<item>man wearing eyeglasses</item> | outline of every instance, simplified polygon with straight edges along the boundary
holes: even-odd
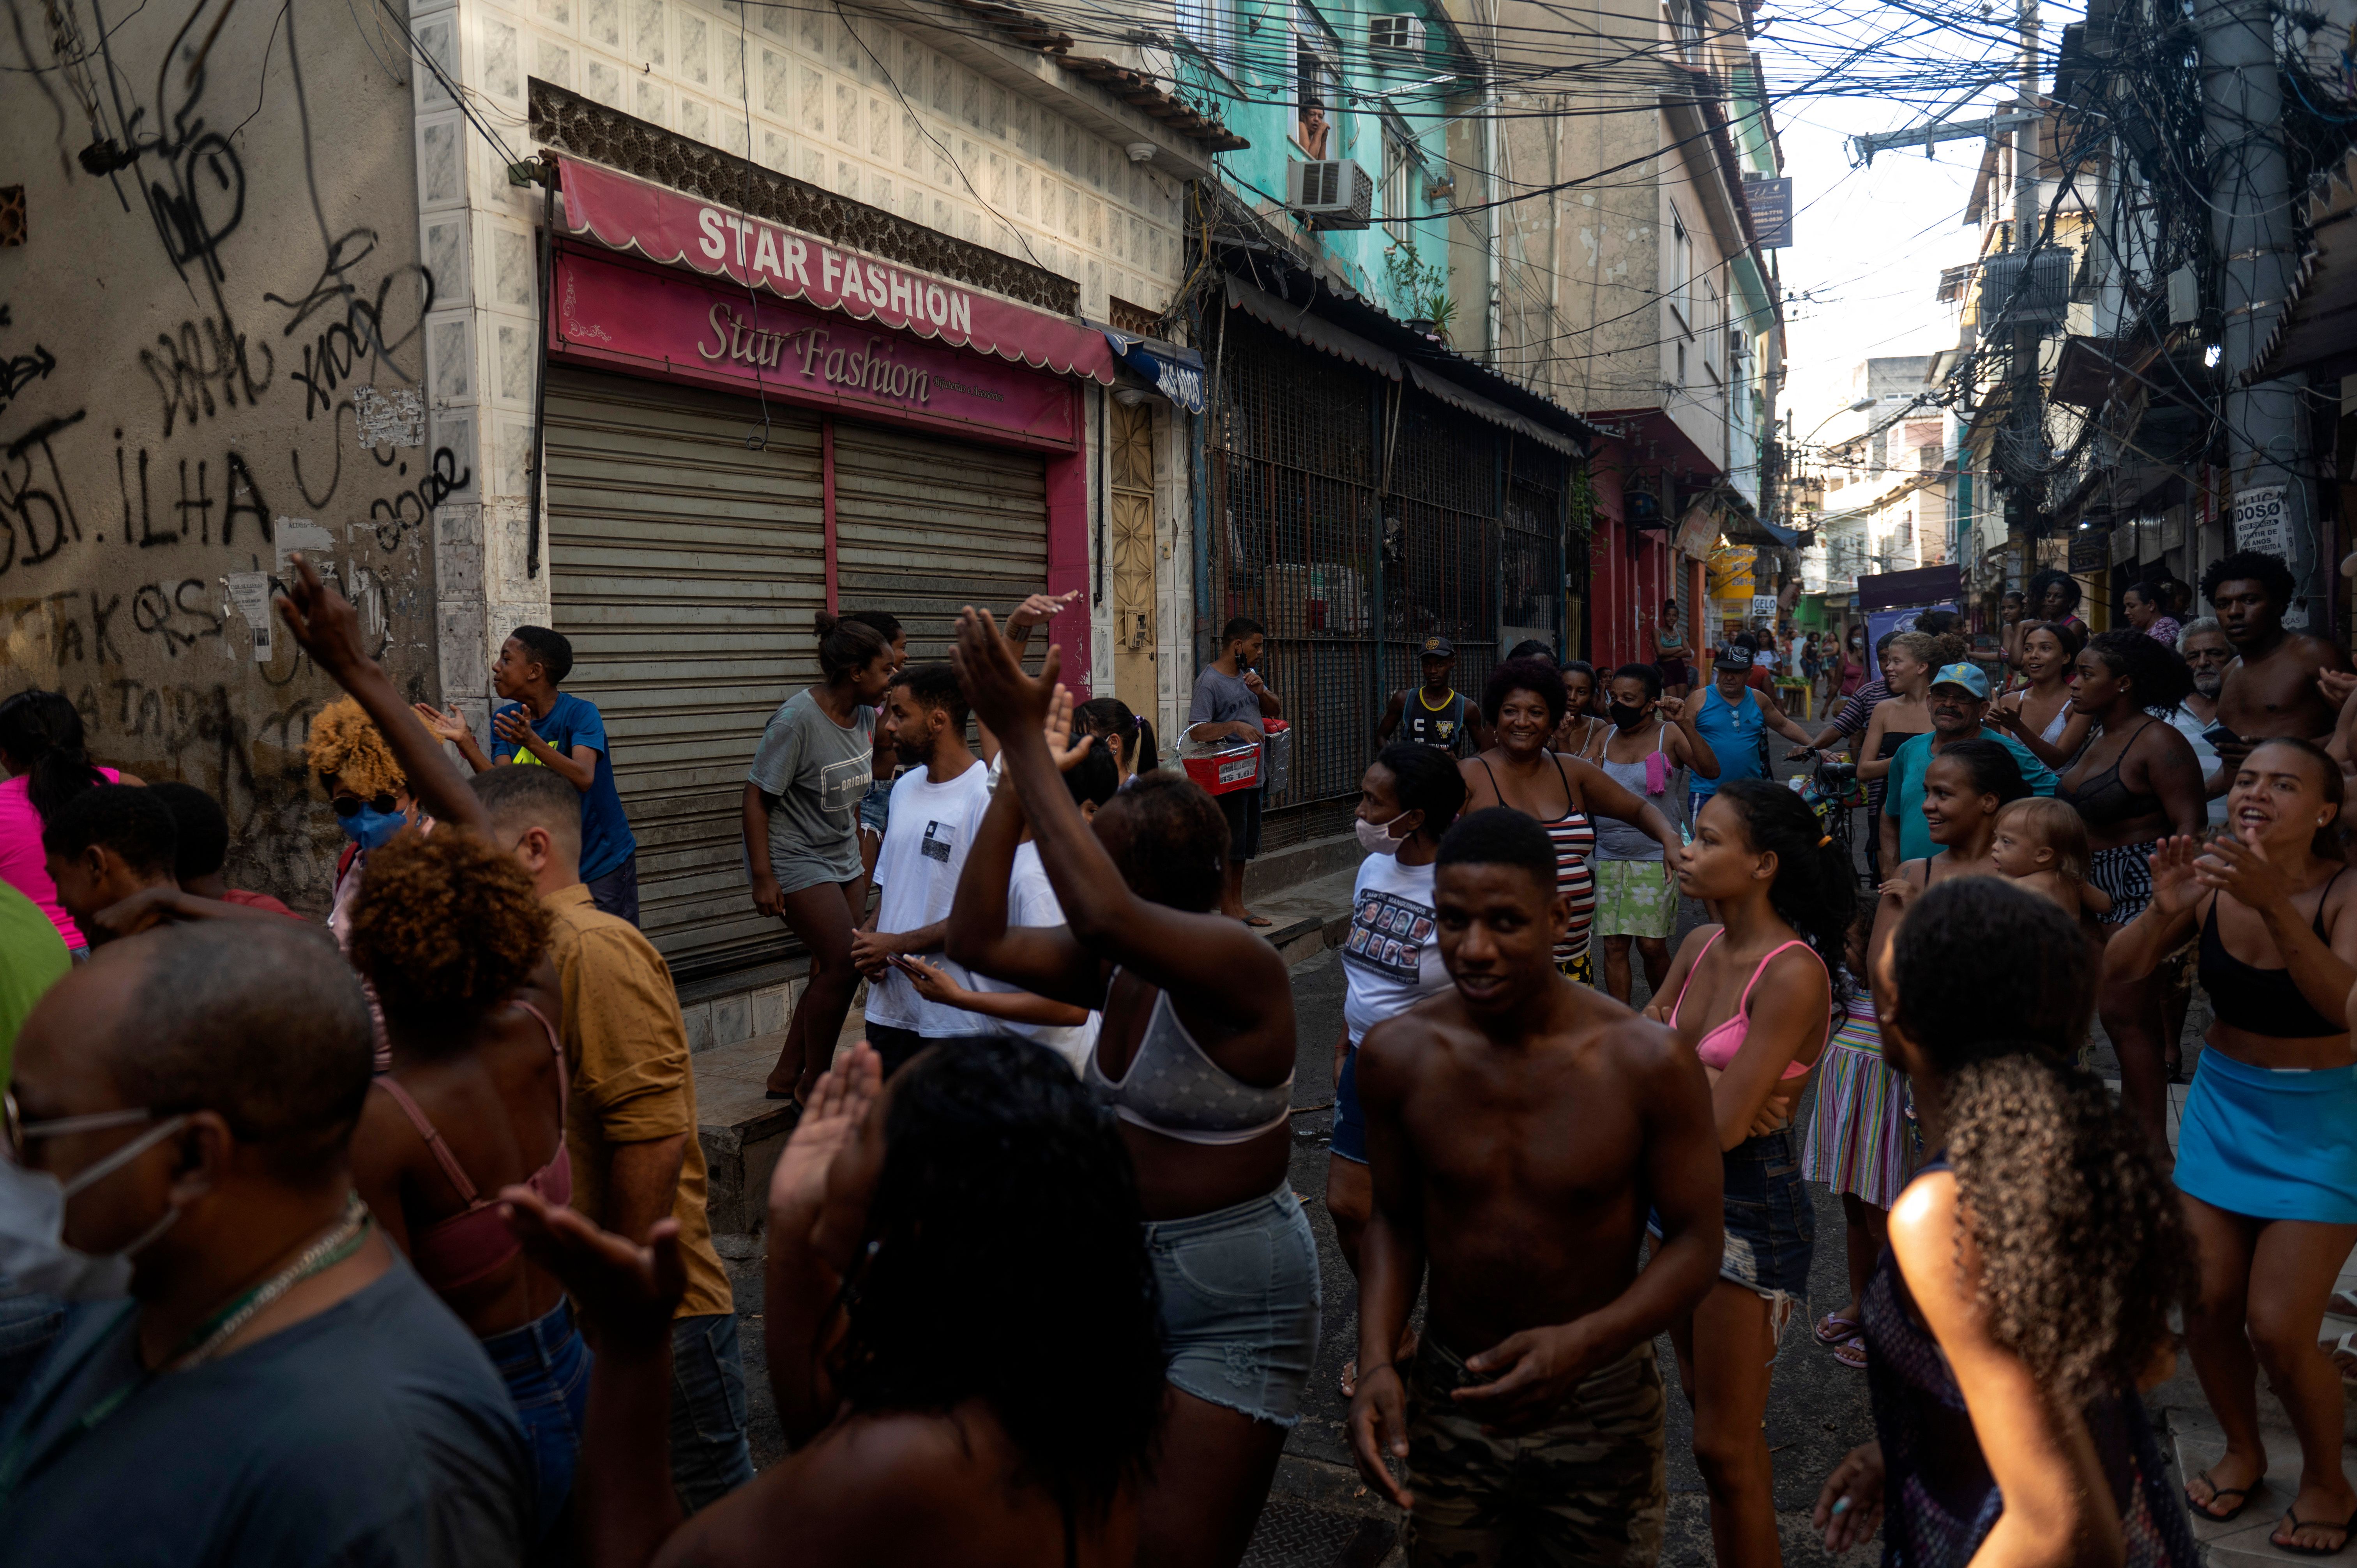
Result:
[[[348,1146],[371,1080],[370,1013],[355,979],[321,932],[282,921],[178,925],[112,943],[44,996],[19,1033],[0,1176],[0,1269],[15,1290],[43,1289],[68,1300],[55,1339],[0,1423],[0,1567],[299,1562],[516,1563],[523,1554],[534,1474],[508,1395],[482,1349],[380,1233],[352,1192]]]

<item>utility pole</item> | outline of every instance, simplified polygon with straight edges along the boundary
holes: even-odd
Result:
[[[2204,132],[2213,174],[2211,194],[2212,242],[2221,261],[2222,349],[2228,460],[2226,481],[2236,532],[2232,546],[2280,550],[2295,579],[2297,596],[2285,622],[2304,628],[2320,608],[2320,556],[2305,477],[2308,453],[2298,387],[2287,379],[2245,384],[2245,379],[2286,302],[2292,267],[2290,171],[2283,143],[2283,107],[2268,0],[2196,0],[2195,12],[2203,88]]]
[[[2017,464],[2026,469],[2042,468],[2047,456],[2039,366],[2045,326],[2033,304],[2038,244],[2041,230],[2039,130],[2039,56],[2040,17],[2037,0],[2019,0],[2018,21],[2019,39],[2019,106],[2027,114],[2012,130],[2015,189],[2011,250],[2022,258],[2015,298],[2010,393],[2007,419],[2016,446]],[[2010,517],[2026,535],[2034,534],[2040,499],[2014,487]]]

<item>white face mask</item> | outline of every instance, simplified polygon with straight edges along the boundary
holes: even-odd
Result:
[[[1406,837],[1413,836],[1413,832],[1401,837],[1393,837],[1389,829],[1406,814],[1403,812],[1386,823],[1374,823],[1361,818],[1354,818],[1354,830],[1360,847],[1368,854],[1393,856],[1397,855]]]
[[[94,1186],[186,1125],[188,1117],[171,1116],[63,1184],[47,1172],[29,1170],[11,1159],[0,1158],[0,1279],[16,1291],[44,1293],[80,1302],[115,1299],[129,1294],[133,1257],[164,1233],[178,1217],[178,1208],[168,1208],[156,1223],[117,1253],[86,1254],[65,1244],[62,1235],[67,1203],[73,1196]],[[34,1135],[92,1128],[100,1117],[65,1119],[27,1131]],[[145,1112],[102,1113],[125,1119]]]

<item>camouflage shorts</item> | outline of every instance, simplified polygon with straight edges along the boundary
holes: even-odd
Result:
[[[1407,1530],[1408,1562],[1415,1568],[1652,1568],[1661,1553],[1666,1500],[1663,1428],[1664,1393],[1652,1344],[1647,1340],[1583,1381],[1555,1424],[1520,1437],[1488,1435],[1447,1396],[1453,1389],[1481,1380],[1466,1372],[1463,1361],[1426,1336],[1411,1371],[1409,1485],[1416,1498]]]

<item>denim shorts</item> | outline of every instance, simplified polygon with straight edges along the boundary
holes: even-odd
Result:
[[[1724,1240],[1719,1277],[1768,1299],[1775,1310],[1772,1322],[1780,1332],[1795,1302],[1806,1298],[1813,1251],[1814,1208],[1801,1174],[1798,1134],[1790,1127],[1750,1138],[1722,1155]],[[1649,1215],[1648,1230],[1656,1240],[1662,1234],[1658,1214]]]
[[[1265,1196],[1196,1217],[1146,1223],[1142,1228],[1157,1277],[1168,1382],[1187,1394],[1289,1429],[1300,1419],[1300,1402],[1317,1350],[1321,1297],[1317,1251],[1309,1224],[1288,1184]]]
[[[483,1338],[482,1346],[504,1381],[520,1418],[534,1466],[536,1481],[535,1541],[544,1539],[571,1494],[586,1415],[592,1357],[573,1318],[569,1304],[562,1301],[550,1312],[533,1323]]]
[[[1806,1296],[1813,1246],[1813,1206],[1802,1178],[1797,1132],[1789,1127],[1750,1138],[1723,1154],[1725,1235],[1720,1276],[1772,1300]]]
[[[1356,1085],[1357,1046],[1346,1047],[1345,1059],[1335,1083],[1335,1107],[1329,1151],[1334,1155],[1362,1165],[1369,1163],[1365,1142],[1366,1124]]]

